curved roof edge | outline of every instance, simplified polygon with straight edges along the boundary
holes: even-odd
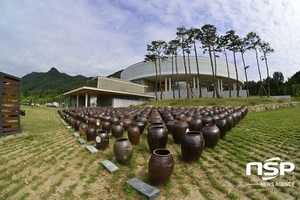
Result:
[[[142,61],[134,64],[124,69],[121,74],[121,79],[130,80],[136,80],[145,78],[150,77],[155,77],[156,75],[155,70],[155,66],[153,62],[146,62]],[[206,75],[211,76],[212,74],[211,62],[209,57],[198,56],[199,69],[200,75]],[[225,60],[217,59],[217,77],[228,78],[227,65]],[[166,60],[162,61],[161,74],[163,76],[170,76],[172,73],[172,60],[170,56]],[[188,69],[188,64],[190,62],[191,74],[195,75],[199,74],[197,73],[196,56],[190,56],[188,62],[188,57],[186,57],[186,65]],[[178,74],[185,75],[184,61],[182,56],[178,56],[177,62],[178,70]],[[229,73],[229,77],[234,80],[236,80],[235,66],[231,63],[228,63]],[[243,76],[241,69],[237,65],[238,72],[238,76],[239,82],[244,83]],[[173,72],[175,75],[175,59],[173,62],[174,67],[173,68]]]

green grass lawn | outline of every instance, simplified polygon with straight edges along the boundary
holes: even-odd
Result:
[[[109,148],[92,155],[85,149],[85,145],[79,144],[77,140],[61,121],[54,108],[23,107],[26,111],[26,116],[21,118],[22,133],[14,136],[0,137],[0,199],[144,199],[134,190],[125,184],[128,179],[136,177],[150,184],[148,172],[148,163],[150,156],[146,138],[147,130],[143,133],[140,143],[133,147],[133,156],[129,166],[120,166],[115,160],[112,147],[115,139],[111,136]],[[187,163],[182,160],[180,146],[174,143],[170,134],[167,147],[172,153],[175,161],[174,171],[171,179],[167,185],[160,187],[161,195],[156,199],[300,199],[300,179],[300,104],[295,107],[261,112],[251,112],[235,127],[213,148],[205,148],[199,162]],[[292,172],[274,179],[270,182],[293,182],[293,187],[266,187],[259,184],[263,181],[255,173],[255,169],[250,177],[246,175],[246,163],[251,162],[261,162],[274,157],[280,157],[282,161],[293,162],[297,168]],[[112,174],[106,171],[99,161],[108,159],[118,166],[120,170]],[[181,100],[178,104],[169,102],[169,106],[206,106],[205,100],[192,103],[187,100]],[[245,100],[232,100],[224,102],[222,98],[217,102],[212,104],[227,106],[230,102],[233,106],[242,105],[249,105],[253,103],[244,104]],[[163,100],[159,105],[164,106]]]

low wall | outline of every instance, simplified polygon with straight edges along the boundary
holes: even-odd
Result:
[[[258,112],[270,110],[285,108],[297,106],[298,104],[298,102],[290,102],[286,103],[282,103],[268,104],[267,104],[251,106],[248,106],[248,110],[251,112]]]

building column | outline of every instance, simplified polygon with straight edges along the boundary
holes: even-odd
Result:
[[[165,77],[165,82],[164,80],[165,86],[165,91],[167,91],[167,77]]]
[[[237,90],[237,86],[235,82],[232,83],[233,90]]]
[[[85,107],[88,107],[88,94],[86,92],[85,97]]]
[[[223,91],[223,81],[224,80],[220,79],[220,91]]]
[[[173,90],[172,89],[172,80],[170,76],[169,78],[169,91]]]
[[[200,89],[200,81],[198,75],[197,78],[197,88]]]
[[[193,89],[196,89],[196,81],[194,76],[192,77],[193,83]]]

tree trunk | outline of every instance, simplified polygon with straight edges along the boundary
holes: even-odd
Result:
[[[199,81],[200,82],[200,75],[199,64],[197,54],[196,45],[194,41],[194,50],[196,61],[197,73],[197,77]],[[199,97],[201,98],[202,97],[202,93],[200,85],[200,84],[199,82],[199,86],[198,84],[197,86],[199,90]]]
[[[224,49],[224,53],[226,61],[227,70],[228,78],[228,82],[229,96],[231,99],[231,84],[230,73],[229,68],[228,59],[225,47]]]
[[[214,73],[215,78],[215,82],[217,85],[218,86],[220,85],[216,83],[218,82],[216,80],[217,72],[217,65],[215,52],[213,51],[215,66],[215,75]],[[219,87],[216,87],[216,97],[219,98],[220,98],[219,89]]]
[[[267,78],[271,77],[269,75],[269,70],[267,60],[266,53],[264,53],[264,58],[266,66],[267,73],[267,77],[266,81],[267,79],[268,91],[268,97],[270,97],[270,86],[269,79]]]
[[[188,78],[190,84],[191,82],[191,77],[192,79],[191,72],[190,58],[190,54],[188,52],[188,63],[189,73]],[[194,94],[193,96],[193,91],[191,86],[191,84],[189,88],[190,90],[191,98],[193,98]]]
[[[240,87],[239,86],[238,71],[236,61],[236,57],[235,52],[233,52],[234,60],[235,69],[236,73],[236,83],[237,97],[239,97],[239,91]]]
[[[159,78],[160,92],[160,98],[162,101],[163,97],[162,99],[163,95],[162,86],[162,82],[161,77],[162,79],[161,74],[161,59],[160,58],[158,59],[159,65]]]
[[[183,49],[183,59],[185,72],[186,78],[186,84],[187,98],[190,98],[189,89],[188,79],[188,75],[186,63],[185,54]]]
[[[209,47],[209,54],[211,65],[212,70],[213,82],[213,86],[214,84],[213,88],[214,86],[213,93],[213,98],[215,98],[215,94],[216,96],[215,91],[216,91],[215,86],[216,86],[215,81],[215,77],[213,63],[211,50]]]
[[[260,81],[261,83],[262,81],[261,72],[259,62],[257,49],[255,49],[256,57],[257,64],[258,70]]]
[[[245,85],[246,83],[246,94],[248,98],[249,96],[248,85],[248,81],[246,67],[244,56],[244,53],[241,53],[243,63],[245,75],[246,81]]]
[[[175,99],[175,91],[173,86],[172,88],[172,84],[174,79],[174,55],[173,53],[171,57],[172,61],[172,73],[171,80],[172,78],[171,82],[171,86],[173,95],[173,99]]]
[[[156,100],[158,100],[157,91],[158,75],[158,72],[157,65],[156,61],[154,62],[155,66],[156,77],[155,84],[155,94]]]
[[[175,55],[175,66],[177,79],[177,83],[178,95],[179,100],[181,97],[179,83],[179,79],[178,68],[178,64],[177,55]]]

